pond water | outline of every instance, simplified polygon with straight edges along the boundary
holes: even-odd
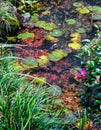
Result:
[[[26,40],[19,41],[23,43],[21,44],[28,45],[22,47],[20,46],[16,48],[16,56],[25,58],[28,57],[38,58],[43,55],[47,55],[47,53],[53,53],[51,52],[57,49],[61,49],[65,52],[68,53],[68,56],[64,58],[59,61],[53,62],[54,61],[49,61],[49,64],[43,65],[31,70],[31,74],[39,76],[44,77],[46,78],[47,82],[53,85],[58,85],[61,87],[67,87],[74,83],[78,84],[78,82],[74,80],[74,79],[71,73],[70,72],[72,68],[77,68],[75,67],[80,66],[80,59],[76,58],[75,55],[80,51],[68,47],[69,43],[72,43],[70,35],[76,32],[79,34],[80,34],[80,41],[83,39],[87,39],[91,40],[95,35],[97,30],[96,29],[93,25],[95,25],[93,24],[99,21],[99,20],[92,19],[92,14],[90,13],[79,13],[76,11],[76,7],[72,6],[75,1],[71,0],[71,1],[66,0],[59,4],[54,3],[56,2],[51,2],[47,4],[46,8],[39,11],[38,16],[39,20],[53,23],[57,26],[57,29],[62,31],[63,33],[63,35],[57,38],[57,40],[50,41],[46,39],[46,34],[47,34],[52,31],[47,31],[41,28],[36,27],[32,28],[27,26],[26,28],[25,26],[18,32],[20,33],[28,31],[29,32],[35,33],[35,35],[34,40],[29,38],[30,39]],[[93,2],[85,0],[85,2],[81,1],[80,1],[84,9],[89,6],[88,4],[94,5],[95,4],[101,4],[101,2],[99,1]],[[76,23],[74,24],[69,24],[65,21],[69,19],[75,19]]]

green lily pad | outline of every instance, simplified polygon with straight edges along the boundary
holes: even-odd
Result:
[[[90,10],[88,8],[84,7],[85,8],[76,8],[77,11],[81,14],[86,14],[90,13]]]
[[[38,63],[35,58],[30,57],[26,57],[28,58],[22,59],[22,63],[25,67],[29,68],[33,68],[38,67]]]
[[[68,55],[65,51],[64,53],[63,50],[59,49],[57,49],[51,53],[48,53],[49,59],[52,61],[58,61],[67,56]]]
[[[101,7],[99,6],[88,6],[88,9],[93,12],[101,12]]]
[[[75,7],[81,7],[82,5],[82,3],[78,2],[74,2],[73,5]]]
[[[37,21],[35,24],[36,27],[43,28],[45,30],[49,30],[50,31],[56,28],[56,25],[54,23],[50,23],[43,21]]]
[[[59,30],[52,30],[54,31],[50,32],[50,36],[51,35],[55,37],[59,37],[63,35],[63,32]]]
[[[30,20],[35,22],[39,20],[37,16],[33,16],[30,18],[32,19]]]
[[[34,38],[35,34],[34,33],[24,32],[25,33],[21,33],[17,35],[17,38],[20,39],[25,40],[29,38]]]
[[[92,17],[93,20],[101,20],[101,14],[93,14]]]
[[[75,24],[76,22],[76,20],[74,19],[70,19],[66,20],[66,23],[71,24]]]
[[[79,33],[85,33],[86,32],[84,28],[79,28],[75,30]]]

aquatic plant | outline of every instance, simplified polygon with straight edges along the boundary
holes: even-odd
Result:
[[[35,34],[34,36],[34,33],[26,32],[22,33],[21,33],[17,35],[17,38],[20,39],[25,40],[29,38],[34,38]]]

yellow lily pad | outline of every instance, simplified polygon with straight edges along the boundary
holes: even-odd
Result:
[[[86,14],[90,13],[90,10],[85,7],[83,8],[76,8],[77,11],[81,14]]]
[[[43,55],[38,58],[40,59],[37,59],[37,61],[40,67],[41,66],[46,65],[49,61],[49,57],[47,55]]]
[[[59,40],[53,36],[49,34],[46,36],[46,40],[54,41],[57,42]]]
[[[81,49],[81,44],[79,43],[69,43],[68,46],[69,47],[75,50],[77,50]]]

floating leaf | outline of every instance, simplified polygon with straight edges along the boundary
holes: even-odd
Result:
[[[37,61],[40,67],[41,66],[46,65],[49,61],[49,57],[47,55],[43,55],[38,58],[40,59],[37,59]]]
[[[48,87],[48,91],[51,95],[56,96],[60,96],[62,93],[62,89],[58,86],[54,85],[56,86],[53,86],[49,88]]]
[[[85,33],[86,32],[84,28],[79,28],[75,30],[79,33]]]
[[[75,7],[81,7],[82,5],[82,3],[78,2],[74,2],[73,5]]]
[[[76,37],[81,38],[81,35],[77,32],[73,32],[75,33],[71,33],[70,37]]]
[[[101,12],[101,7],[99,6],[88,6],[88,9],[93,12]]]
[[[14,63],[10,65],[10,66],[14,68],[15,69],[13,70],[18,72],[24,70],[24,69],[18,62],[14,62]]]
[[[68,55],[65,51],[64,53],[63,50],[59,49],[57,49],[51,53],[48,53],[49,59],[52,61],[58,61],[67,56]]]
[[[40,85],[42,85],[46,83],[46,78],[44,77],[39,77],[34,79],[34,83],[36,83]]]
[[[69,47],[75,50],[79,50],[81,48],[81,44],[79,43],[69,43],[68,46]]]
[[[17,35],[17,38],[20,39],[25,40],[29,38],[34,38],[35,34],[34,33],[24,32],[26,33],[21,33]]]
[[[51,13],[49,12],[51,11],[47,10],[41,13],[44,15],[49,15]]]
[[[43,28],[43,29],[51,31],[52,30],[56,28],[56,25],[54,23],[50,23],[43,21],[37,21],[35,24],[36,27]]]
[[[15,42],[16,41],[16,37],[12,36],[8,36],[7,39],[9,41]]]
[[[57,42],[58,40],[58,39],[49,34],[46,36],[46,40],[51,40],[49,41]]]
[[[81,8],[76,8],[77,11],[81,14],[86,14],[90,13],[89,9],[88,9],[85,7]]]
[[[70,19],[66,20],[66,23],[71,24],[75,24],[76,22],[76,20],[74,19]]]
[[[59,30],[52,30],[54,31],[50,32],[51,35],[55,37],[59,37],[63,35],[63,32]]]
[[[25,68],[34,68],[38,67],[38,63],[35,58],[29,57],[25,58],[27,59],[22,59],[21,65]]]
[[[101,14],[93,14],[92,17],[93,20],[101,20]]]
[[[35,22],[39,20],[38,17],[39,16],[35,16],[35,15],[31,17],[31,21],[34,21]]]

